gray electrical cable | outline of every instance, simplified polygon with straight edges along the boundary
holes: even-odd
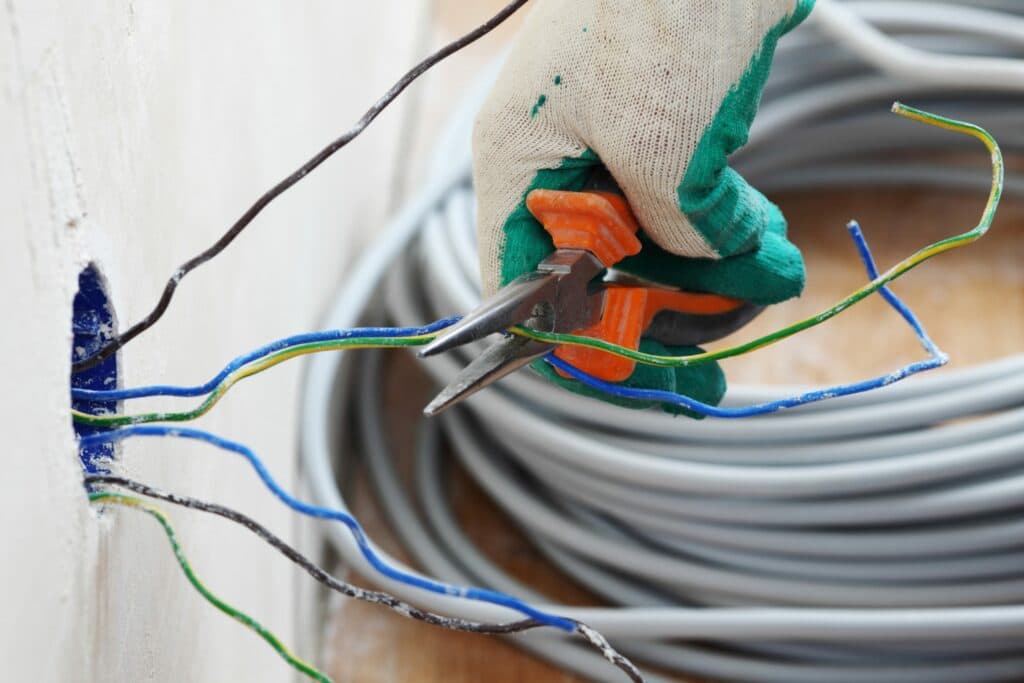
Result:
[[[440,424],[463,467],[558,567],[612,606],[596,608],[545,606],[597,627],[628,655],[669,672],[748,681],[998,681],[1024,678],[1024,355],[740,423],[671,419],[656,411],[636,413],[563,393],[525,371],[476,396]],[[912,153],[965,148],[958,140],[883,114],[895,98],[990,128],[1007,152],[1024,152],[1020,85],[1024,72],[1024,4],[1013,0],[848,2],[820,0],[822,15],[782,41],[750,143],[735,159],[737,169],[765,191],[868,184],[985,190],[985,163],[926,167]],[[448,505],[438,424],[423,426],[409,493],[395,473],[385,426],[379,353],[356,366],[350,356],[321,354],[310,360],[303,398],[303,465],[318,504],[345,508],[336,478],[350,469],[346,413],[355,412],[370,474],[390,522],[423,571],[450,581],[494,587],[540,604],[548,600],[504,572],[473,546]],[[479,300],[467,131],[493,69],[458,112],[442,139],[430,174],[437,180],[396,218],[384,240],[362,257],[324,322],[328,327],[352,327],[368,316],[386,315],[395,325],[412,325],[471,309]],[[529,650],[599,681],[620,680],[601,659],[551,631],[514,639]],[[425,608],[473,619],[508,620],[510,612],[494,606],[442,597],[380,579],[381,587]],[[972,57],[971,68],[932,69],[917,79],[906,64],[921,64],[919,49]],[[798,387],[733,387],[725,402],[740,405],[792,393]],[[327,527],[331,544],[356,570],[372,574],[346,533]],[[423,364],[439,382],[446,382],[466,360],[453,354]],[[878,34],[850,33],[860,18],[909,48],[877,49]],[[1024,197],[1024,182],[1010,176],[1006,193]]]

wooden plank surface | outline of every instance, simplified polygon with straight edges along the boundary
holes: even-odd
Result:
[[[817,312],[864,282],[865,275],[844,226],[851,217],[859,219],[881,265],[890,264],[932,241],[975,225],[984,201],[983,194],[860,190],[852,192],[798,193],[776,197],[790,221],[793,239],[804,251],[808,265],[808,289],[802,298],[770,309],[736,338],[748,339]],[[1006,202],[991,235],[972,247],[941,257],[901,279],[895,290],[911,304],[958,369],[1024,350],[1024,203]],[[386,683],[573,681],[580,680],[528,656],[500,639],[450,633],[405,620],[387,611],[351,601],[335,603],[326,657],[329,670],[337,682]],[[879,374],[922,356],[920,347],[904,322],[876,297],[821,328],[784,343],[732,361],[725,366],[731,382],[833,383]],[[451,484],[455,509],[468,535],[492,558],[517,577],[551,596],[575,604],[596,604],[585,591],[556,573],[503,515],[462,472],[454,472]],[[482,61],[494,55],[512,31],[504,30],[496,38],[472,49],[432,78],[421,103],[426,137],[443,121],[461,87],[470,81]],[[404,354],[393,356],[388,380],[400,398],[391,408],[411,418],[429,395],[430,387]],[[449,0],[438,2],[431,43],[435,44],[460,32],[502,3],[492,0],[467,5]],[[357,479],[353,506],[373,538],[398,556],[402,556],[363,478]],[[415,435],[399,419],[395,428],[396,451],[408,455]]]

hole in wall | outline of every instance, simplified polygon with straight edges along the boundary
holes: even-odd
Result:
[[[89,264],[79,273],[78,290],[73,301],[72,324],[73,340],[71,358],[72,363],[90,356],[115,334],[116,326],[115,312],[108,296],[105,280],[95,264]],[[86,371],[71,374],[71,385],[72,389],[109,390],[118,388],[118,353]],[[115,457],[115,446],[109,443],[80,447],[79,454],[84,472],[88,474],[105,473],[109,471],[107,465]],[[118,403],[111,401],[76,400],[72,398],[72,408],[79,411],[93,413],[113,413],[118,411]],[[77,437],[102,432],[104,428],[72,423]]]

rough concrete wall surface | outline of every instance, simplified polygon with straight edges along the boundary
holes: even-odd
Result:
[[[353,122],[412,59],[410,3],[398,0],[363,3],[295,3],[5,0],[0,9],[0,274],[6,303],[2,339],[3,484],[0,635],[4,681],[290,681],[287,666],[253,634],[207,605],[183,578],[155,521],[131,509],[108,509],[99,516],[86,502],[68,410],[71,303],[80,267],[95,261],[106,277],[122,328],[147,314],[174,267],[211,243],[256,197]],[[401,107],[386,113],[367,135],[266,211],[226,254],[187,277],[163,322],[120,354],[123,385],[203,382],[236,354],[277,337],[311,329],[350,255],[357,230],[363,240],[383,225]],[[291,566],[246,533],[215,519],[173,508],[171,515],[195,568],[213,590],[265,623],[307,657],[316,658],[316,644],[296,624],[296,575]],[[149,440],[127,443],[119,450],[124,473],[154,485],[241,508],[286,538],[295,536],[295,518],[266,492],[244,460],[201,445]],[[301,368],[295,363],[241,384],[200,426],[255,447],[284,486],[296,490],[295,399]],[[130,411],[193,404],[188,400],[153,399],[129,404]]]

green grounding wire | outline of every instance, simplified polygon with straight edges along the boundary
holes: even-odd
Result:
[[[191,410],[175,412],[156,412],[132,415],[112,415],[90,414],[72,410],[72,416],[75,422],[95,426],[114,427],[155,422],[184,422],[194,420],[209,412],[235,383],[298,356],[313,353],[344,349],[406,347],[423,345],[432,340],[435,335],[387,338],[389,337],[348,339],[309,343],[287,348],[269,355],[239,369],[224,379],[199,406]]]
[[[1002,154],[996,141],[987,131],[975,125],[929,113],[896,102],[893,106],[893,112],[909,119],[977,138],[989,149],[992,161],[992,184],[990,194],[980,222],[976,227],[966,232],[928,245],[895,265],[875,279],[825,311],[752,341],[726,349],[687,356],[667,356],[644,353],[598,339],[576,335],[552,333],[517,326],[509,329],[512,333],[543,342],[587,347],[600,350],[644,364],[661,367],[686,367],[737,356],[765,347],[825,322],[897,279],[907,272],[938,254],[973,243],[987,232],[992,223],[1001,197],[1004,178],[1004,167]]]
[[[160,509],[134,497],[105,491],[89,493],[89,500],[93,503],[109,503],[131,507],[144,511],[157,520],[164,530],[179,565],[189,582],[210,604],[256,633],[267,643],[291,666],[311,679],[323,683],[332,683],[331,678],[298,657],[273,633],[247,614],[235,608],[218,597],[207,588],[196,574],[179,543],[172,525],[166,514]]]

